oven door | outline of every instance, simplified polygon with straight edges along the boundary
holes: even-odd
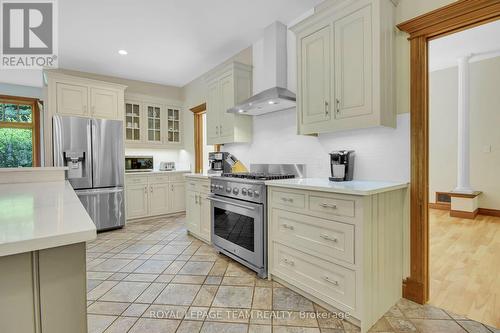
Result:
[[[212,243],[216,246],[231,253],[258,268],[264,267],[264,222],[263,205],[224,197],[215,195],[210,195],[211,205]]]

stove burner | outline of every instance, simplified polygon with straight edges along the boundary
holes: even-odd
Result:
[[[239,178],[243,179],[260,180],[271,180],[286,179],[295,178],[295,175],[291,174],[276,174],[256,173],[223,173],[222,176],[223,177]]]

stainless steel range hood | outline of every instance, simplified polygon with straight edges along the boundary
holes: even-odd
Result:
[[[264,29],[264,37],[253,45],[253,62],[254,70],[253,74],[254,86],[254,95],[248,99],[227,110],[228,113],[235,113],[247,115],[260,115],[272,112],[293,108],[296,106],[296,94],[285,88],[287,85],[287,27],[280,22],[276,22]]]
[[[259,115],[291,108],[296,107],[296,97],[294,93],[284,88],[278,87],[274,87],[265,90],[255,95],[236,106],[227,110],[228,113],[237,113],[251,115]]]

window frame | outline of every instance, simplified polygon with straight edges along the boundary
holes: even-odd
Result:
[[[28,129],[32,129],[32,161],[33,167],[40,167],[40,117],[39,106],[40,100],[36,98],[23,97],[6,95],[0,95],[0,103],[3,104],[30,105],[32,109],[32,122],[28,123],[14,122],[0,121],[0,128]]]

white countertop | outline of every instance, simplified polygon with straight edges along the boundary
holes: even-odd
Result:
[[[389,191],[406,188],[409,183],[399,182],[375,181],[360,181],[360,180],[341,182],[336,182],[330,181],[326,178],[296,178],[292,179],[289,179],[266,181],[266,185],[289,188],[294,188],[306,190],[321,191],[343,194],[358,195],[366,196],[367,195],[372,195]]]
[[[142,175],[161,174],[182,173],[189,173],[192,171],[188,170],[178,170],[166,171],[158,170],[155,170],[151,171],[141,171],[129,172],[125,172],[125,175]]]
[[[185,175],[185,177],[194,178],[207,179],[214,176],[217,176],[217,174],[209,174],[205,172],[203,173],[190,173]]]
[[[15,254],[77,243],[96,239],[96,228],[68,181],[52,181],[50,182],[28,183],[0,184],[0,256]]]

